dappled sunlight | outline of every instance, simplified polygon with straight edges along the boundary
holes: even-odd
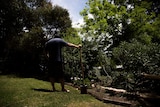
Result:
[[[110,104],[106,104],[102,102],[100,102],[95,99],[95,100],[90,101],[86,102],[87,101],[77,102],[73,102],[66,106],[67,107],[121,107],[121,106]]]

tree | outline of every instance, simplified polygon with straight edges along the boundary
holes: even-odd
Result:
[[[123,36],[121,37],[124,37],[121,41],[120,45],[113,50],[113,55],[117,62],[123,65],[125,71],[122,73],[126,75],[120,75],[120,78],[124,78],[125,79],[120,82],[123,83],[128,83],[123,86],[127,87],[127,89],[137,89],[137,85],[138,86],[140,86],[138,88],[143,89],[144,87],[148,90],[152,90],[153,92],[153,89],[157,90],[160,84],[155,81],[148,81],[142,80],[141,75],[142,71],[143,72],[150,74],[154,74],[159,75],[159,66],[158,68],[159,62],[159,58],[157,58],[159,55],[159,34],[159,30],[157,29],[159,24],[158,19],[159,21],[159,11],[158,2],[154,1],[145,0],[141,1],[137,0],[134,2],[128,2],[131,8],[132,7],[128,13],[129,14],[129,18],[128,18],[130,22],[127,24],[128,23],[123,23]],[[125,3],[126,2],[121,3],[117,2],[117,4],[124,5]],[[151,84],[150,88],[145,84]],[[118,83],[120,79],[118,77]],[[124,77],[129,77],[127,78]]]
[[[134,38],[134,39],[136,38],[138,40],[147,44],[153,42],[159,42],[159,33],[154,33],[157,32],[156,27],[153,25],[157,23],[158,24],[156,21],[158,19],[159,13],[159,2],[154,0],[141,0],[143,1],[137,0],[131,0],[127,1],[125,0],[121,1],[117,0],[114,0],[115,5],[122,5],[126,7],[127,7],[127,11],[128,17],[127,17],[123,19],[127,21],[122,21],[122,35],[120,41],[128,41],[128,42]]]
[[[4,56],[4,52],[7,47],[7,45],[11,45],[9,43],[13,38],[17,36],[18,37],[20,37],[20,32],[22,31],[24,24],[25,16],[24,12],[27,10],[26,6],[24,2],[20,0],[16,1],[18,0],[10,0],[12,1],[8,0],[4,1],[1,0],[0,7],[0,13],[1,11],[0,16],[0,39],[1,49],[0,47],[1,52],[1,56]]]
[[[91,55],[87,53],[88,59],[93,59],[93,55],[97,54],[97,56],[101,57],[98,52],[104,52],[103,54],[108,52],[114,50],[112,58],[115,64],[120,64],[124,65],[124,69],[123,76],[124,78],[121,83],[135,82],[138,79],[135,77],[145,69],[147,73],[153,73],[154,70],[157,75],[159,67],[153,68],[150,64],[142,67],[146,60],[151,62],[151,63],[155,62],[159,62],[159,59],[152,58],[153,62],[148,58],[151,54],[156,57],[160,55],[157,47],[159,47],[159,32],[158,28],[159,24],[159,2],[155,1],[147,0],[100,0],[92,1],[94,0],[88,0],[87,5],[81,13],[84,19],[85,23],[82,30],[82,34],[84,35],[84,41],[88,47],[92,44],[91,49],[96,50]],[[97,62],[95,65],[94,61],[90,60],[90,61],[94,62],[88,65],[94,66],[99,63]],[[125,84],[124,87],[133,88],[132,83],[129,87]],[[111,75],[115,75],[119,72],[115,72]],[[158,63],[153,63],[158,66]],[[131,66],[135,66],[132,69]],[[117,80],[120,78],[114,78]],[[86,48],[87,50],[91,48]]]
[[[124,18],[128,17],[127,13],[126,9],[127,10],[125,6],[118,6],[112,3],[105,0],[100,0],[92,1],[94,0],[89,0],[87,3],[88,6],[81,12],[82,17],[83,16],[85,24],[84,25],[82,29],[82,34],[84,37],[83,42],[85,50],[86,50],[84,54],[85,54],[86,64],[90,70],[94,68],[92,67],[98,67],[100,66],[104,68],[102,70],[104,75],[105,74],[107,73],[104,73],[106,68],[108,73],[110,72],[110,67],[105,66],[110,63],[105,61],[109,59],[105,56],[108,54],[108,56],[112,45],[119,44],[120,41],[118,37],[120,37],[122,34],[122,21],[126,21],[126,19]]]
[[[122,25],[121,27],[122,20],[125,20],[125,17],[127,17],[127,13],[126,8],[125,6],[117,6],[114,4],[105,0],[97,0],[95,1],[89,0],[87,4],[88,4],[88,7],[85,8],[81,13],[81,14],[84,18],[85,25],[83,27],[83,33],[89,36],[93,36],[91,37],[96,39],[94,40],[98,40],[98,41],[103,44],[97,44],[97,46],[103,45],[102,46],[103,50],[106,51],[113,42],[114,41],[119,41],[118,38],[118,37],[122,35]],[[114,44],[119,44],[116,42],[114,42]]]
[[[44,26],[43,26],[46,30],[47,35],[50,35],[52,37],[54,35],[54,31],[59,30],[62,34],[67,32],[67,29],[70,28],[71,28],[71,21],[69,15],[68,10],[65,9],[61,7],[56,5],[57,6],[53,6],[53,8],[50,12],[46,14],[45,12],[44,17]]]
[[[45,59],[41,57],[44,56],[44,46],[49,34],[53,34],[55,29],[57,29],[64,33],[68,30],[67,29],[71,27],[71,20],[70,20],[68,11],[58,6],[53,6],[50,1],[46,0],[9,0],[11,1],[6,0],[1,2],[0,11],[1,12],[0,17],[0,39],[1,48],[0,48],[2,52],[1,54],[1,58],[5,61],[6,61],[7,68],[11,68],[11,71],[17,71],[17,68],[21,71],[25,70],[28,74],[31,73],[35,73],[31,71],[35,71],[39,70],[39,64],[41,63],[41,59]]]
[[[147,44],[141,43],[135,40],[130,43],[126,42],[122,42],[119,47],[114,48],[113,53],[115,59],[120,62],[121,66],[122,64],[125,71],[120,72],[122,78],[127,77],[129,77],[124,80],[120,82],[128,81],[126,82],[129,84],[125,84],[123,88],[124,88],[128,85],[129,87],[126,88],[132,90],[137,90],[138,88],[142,89],[144,88],[151,91],[151,90],[155,88],[156,90],[159,85],[160,84],[154,84],[157,82],[153,81],[143,80],[142,76],[141,78],[142,73],[152,74],[157,75],[159,75],[159,70],[160,72],[159,66],[160,62],[159,64],[160,49],[159,51],[160,45],[156,43]],[[147,86],[146,85],[146,84],[151,84]],[[118,81],[119,83],[120,81],[120,80]],[[129,86],[130,83],[131,86]],[[123,86],[122,84],[120,85]],[[118,75],[117,77],[119,77]],[[124,74],[126,75],[123,75]]]
[[[65,72],[67,81],[70,81],[70,78],[73,77],[80,76],[82,75],[80,75],[82,71],[81,72],[80,59],[80,50],[78,49],[65,47],[63,50],[64,62],[65,62],[64,64],[65,70],[64,70]],[[63,32],[63,37],[65,41],[76,44],[79,45],[77,44],[82,44],[82,41],[79,35],[78,36],[78,32],[76,28],[68,28],[66,32],[64,34]]]

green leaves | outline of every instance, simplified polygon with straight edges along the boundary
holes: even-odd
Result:
[[[160,45],[156,44],[148,44],[146,45],[142,43],[135,41],[130,42],[132,43],[123,42],[116,48],[114,48],[113,53],[114,58],[119,62],[116,63],[121,63],[119,64],[123,65],[125,71],[123,72],[125,73],[133,75],[133,77],[129,79],[133,79],[135,80],[134,85],[133,87],[136,88],[140,81],[143,84],[143,81],[140,80],[142,78],[138,78],[141,76],[141,73],[154,74],[159,75],[159,71],[158,67],[160,63],[159,62],[160,58],[157,57],[160,56]],[[141,84],[139,88],[143,88],[143,85],[142,86]]]
[[[53,6],[51,2],[48,0],[5,0],[0,3],[0,51],[1,51],[0,55],[0,59],[9,59],[5,62],[11,64],[9,65],[14,67],[7,67],[8,70],[8,68],[15,68],[15,71],[18,71],[20,68],[20,71],[25,71],[28,73],[34,71],[34,73],[39,70],[39,64],[41,63],[41,59],[45,59],[44,54],[44,48],[46,40],[50,37],[53,37],[54,31],[58,29],[63,34],[68,33],[67,35],[71,32],[68,32],[68,28],[71,28],[71,20],[69,16],[68,10],[65,9],[59,6]],[[78,42],[78,39],[75,41]],[[77,34],[77,32],[73,34]],[[19,66],[21,67],[16,67]]]
[[[113,56],[116,60],[113,59],[116,64],[122,64],[124,67],[124,71],[118,74],[123,73],[124,81],[122,82],[126,82],[125,86],[133,89],[135,84],[139,84],[135,82],[139,81],[138,80],[137,76],[139,76],[141,72],[152,73],[159,74],[159,58],[156,59],[155,57],[159,56],[160,31],[159,29],[160,23],[159,6],[159,1],[135,0],[93,0],[88,0],[87,5],[81,14],[83,16],[85,24],[82,29],[82,33],[84,37],[85,49],[89,51],[85,53],[87,61],[91,63],[87,63],[90,68],[94,66],[98,66],[102,61],[104,65],[103,59],[104,59],[102,55],[106,52],[113,49]],[[98,56],[100,60],[97,60],[97,56]],[[113,73],[113,76],[117,74]],[[128,82],[130,86],[126,83]]]
[[[83,10],[81,14],[84,18],[84,20],[85,24],[84,24],[82,32],[84,36],[85,37],[92,36],[94,38],[98,38],[105,35],[105,42],[108,43],[111,41],[111,38],[109,38],[110,36],[117,37],[120,33],[122,28],[120,28],[120,24],[121,24],[124,17],[125,16],[126,18],[127,14],[126,7],[124,6],[118,6],[109,2],[105,0],[99,0],[93,1],[89,0],[88,3],[88,7],[87,7]],[[106,48],[106,46],[105,44],[103,48]],[[109,43],[108,45],[110,45]]]

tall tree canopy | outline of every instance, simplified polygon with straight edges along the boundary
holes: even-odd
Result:
[[[133,38],[135,38],[145,43],[155,42],[159,42],[160,33],[158,31],[156,26],[159,25],[158,19],[159,21],[159,2],[155,1],[147,0],[98,0],[94,1],[92,0],[88,0],[87,6],[86,7],[81,13],[84,19],[85,24],[84,24],[83,28],[83,32],[87,37],[87,35],[92,36],[92,40],[94,38],[102,38],[98,40],[101,41],[105,41],[104,45],[106,46],[107,45],[112,44],[112,39],[113,41],[113,46],[118,46],[118,44],[122,41],[129,41]]]
[[[1,59],[9,61],[8,64],[11,64],[15,69],[18,68],[24,68],[26,67],[28,69],[38,67],[38,63],[39,64],[42,57],[41,58],[42,53],[43,55],[44,45],[46,41],[49,37],[53,37],[55,30],[59,30],[64,36],[70,27],[71,29],[71,21],[69,15],[68,10],[56,5],[52,5],[52,3],[48,0],[1,0],[0,3],[0,52],[1,50],[0,57]]]
[[[113,50],[112,58],[113,68],[115,64],[121,64],[124,68],[124,72],[114,72],[112,76],[115,77],[118,73],[120,78],[123,77],[121,83],[125,83],[120,85],[124,88],[128,88],[133,89],[138,82],[138,78],[142,72],[154,74],[159,74],[159,53],[159,49],[160,37],[160,31],[158,26],[160,26],[160,14],[159,16],[160,10],[160,2],[155,0],[88,0],[87,5],[81,13],[85,22],[82,29],[82,33],[85,39],[85,47],[89,50],[86,55],[88,60],[89,58],[90,63],[92,62],[91,66],[95,66],[100,65],[98,60],[95,62],[95,57],[97,57],[96,59],[100,59],[100,52],[107,54]],[[117,79],[118,85],[121,80]],[[91,57],[95,55],[94,60],[90,60],[94,58]]]

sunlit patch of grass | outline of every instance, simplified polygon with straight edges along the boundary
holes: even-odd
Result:
[[[0,106],[3,107],[82,107],[80,106],[87,107],[116,107],[114,104],[114,106],[110,104],[106,104],[102,102],[87,94],[80,94],[79,90],[77,90],[74,88],[70,86],[66,86],[66,88],[70,90],[70,93],[61,92],[60,90],[61,90],[60,84],[56,83],[55,85],[57,90],[59,91],[55,92],[52,92],[50,91],[52,88],[50,83],[46,81],[39,80],[32,78],[21,78],[9,76],[0,76]]]
[[[93,101],[92,99],[89,103],[88,101],[76,102],[71,103],[68,105],[66,106],[69,107],[119,107],[111,104],[106,104],[95,99]]]

